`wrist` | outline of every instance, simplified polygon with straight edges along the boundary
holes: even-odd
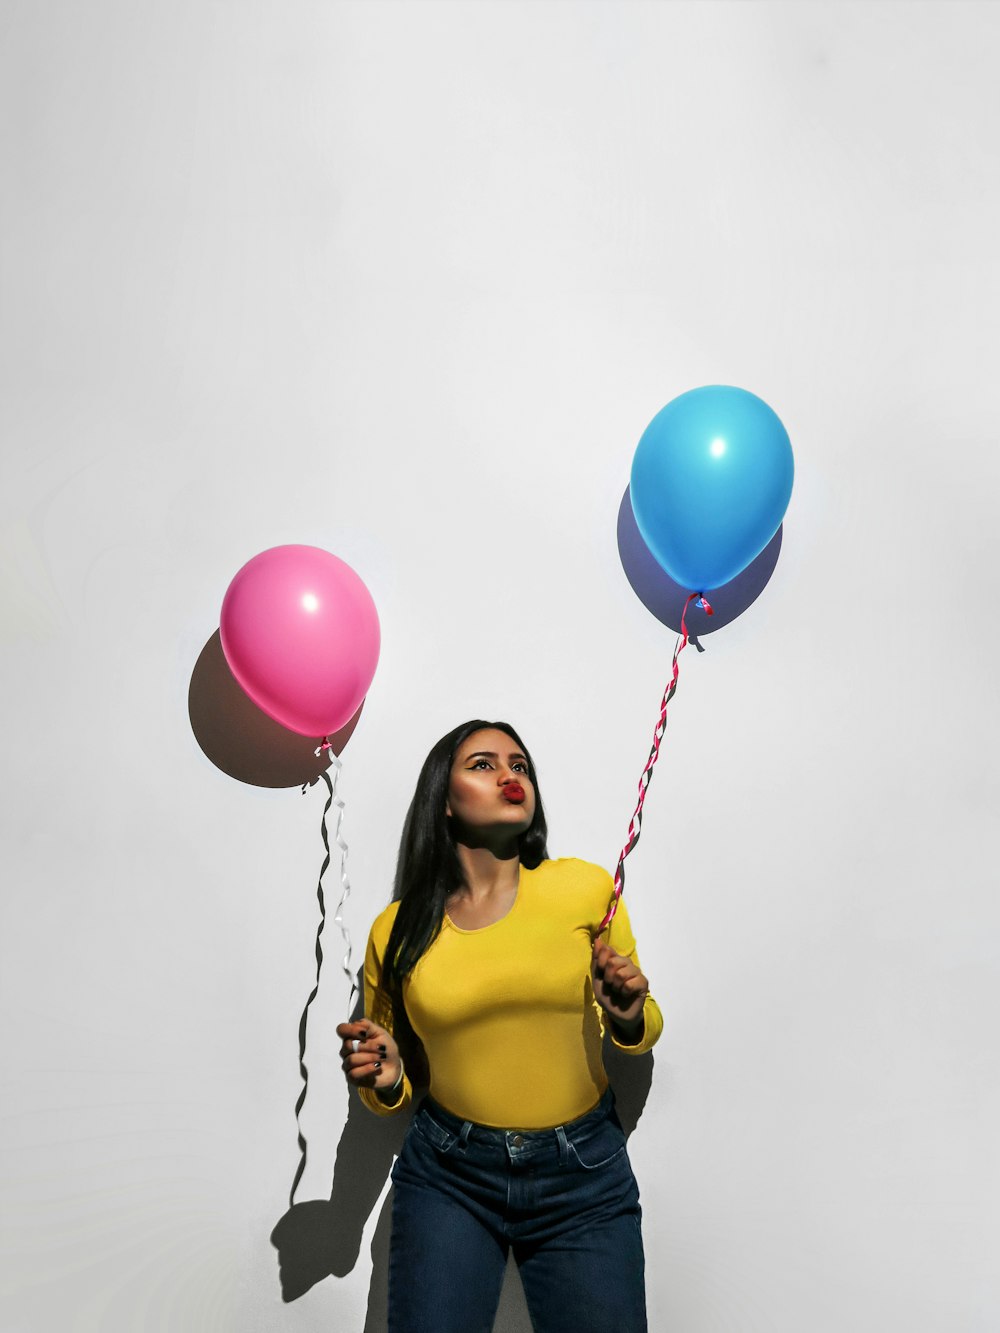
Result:
[[[644,1036],[645,1024],[642,1012],[633,1020],[623,1020],[619,1018],[611,1017],[612,1035],[623,1045],[631,1046],[639,1044]]]
[[[399,1071],[395,1082],[390,1086],[376,1089],[377,1095],[389,1105],[397,1100],[403,1084],[405,1072],[403,1061],[400,1058],[399,1065]]]

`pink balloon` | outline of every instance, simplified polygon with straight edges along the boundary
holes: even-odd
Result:
[[[306,736],[325,737],[347,724],[365,698],[377,666],[381,632],[374,602],[365,584],[350,566],[324,549],[303,545],[286,545],[268,549],[249,560],[234,577],[223,600],[220,622],[222,648],[231,671],[246,694],[265,712],[284,727]]]

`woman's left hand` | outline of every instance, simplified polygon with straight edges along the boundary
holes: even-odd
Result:
[[[628,957],[618,954],[608,945],[598,938],[594,942],[592,953],[592,981],[595,998],[614,1023],[623,1027],[633,1026],[641,1020],[645,1000],[649,990],[648,980]]]

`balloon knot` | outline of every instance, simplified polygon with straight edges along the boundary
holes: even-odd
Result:
[[[703,593],[699,598],[698,605],[704,610],[706,614],[710,616],[714,614],[714,610]]]

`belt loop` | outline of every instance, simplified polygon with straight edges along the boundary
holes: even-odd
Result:
[[[458,1146],[460,1151],[465,1152],[467,1148],[472,1128],[472,1122],[465,1121],[462,1126],[459,1136]]]
[[[566,1164],[569,1160],[569,1151],[567,1139],[563,1125],[555,1127],[555,1134],[557,1139],[558,1149],[558,1155],[560,1164]]]

